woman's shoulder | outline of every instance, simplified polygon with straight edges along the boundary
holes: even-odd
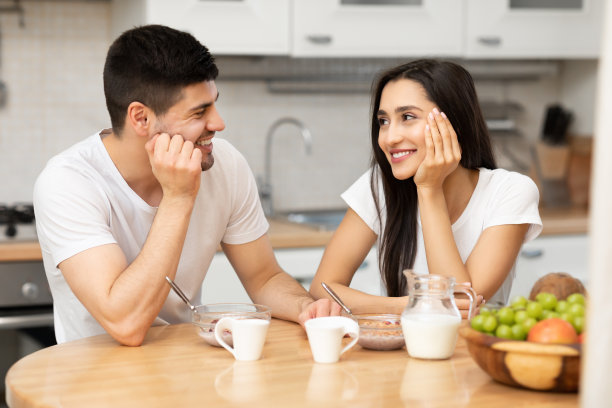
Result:
[[[493,169],[479,168],[479,177],[483,182],[485,184],[491,187],[516,186],[523,186],[527,187],[531,186],[536,187],[535,182],[528,176],[521,173],[500,168]]]
[[[482,183],[482,190],[487,192],[489,195],[500,198],[503,197],[524,197],[530,200],[539,200],[539,191],[535,182],[528,176],[521,173],[504,169],[489,169],[481,168],[479,175],[479,183]]]

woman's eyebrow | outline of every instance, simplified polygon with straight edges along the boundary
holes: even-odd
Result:
[[[417,110],[422,112],[423,110],[420,108],[416,106],[412,105],[409,105],[405,106],[399,106],[395,109],[395,113],[398,113],[409,110]]]

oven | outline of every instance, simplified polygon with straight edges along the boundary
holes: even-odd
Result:
[[[55,337],[53,327],[53,310],[52,299],[41,256],[25,257],[18,254],[18,248],[37,248],[37,238],[35,226],[33,206],[29,202],[10,205],[0,204],[0,266],[0,375],[3,379],[9,367],[22,357],[41,348],[55,344]],[[3,405],[4,381],[0,386],[0,407]]]

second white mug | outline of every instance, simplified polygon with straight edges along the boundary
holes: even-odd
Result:
[[[347,317],[335,316],[315,318],[306,321],[305,326],[310,346],[315,362],[322,363],[334,363],[338,361],[341,354],[347,351],[357,343],[359,336],[359,326],[355,321]],[[342,340],[345,334],[349,334],[353,340],[342,349]]]
[[[262,319],[236,319],[227,317],[219,320],[215,326],[214,334],[217,341],[220,345],[232,353],[237,360],[244,361],[252,361],[260,359],[270,321]],[[228,345],[223,339],[222,334],[225,329],[232,331],[233,348]]]

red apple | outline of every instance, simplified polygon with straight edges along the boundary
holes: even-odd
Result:
[[[570,344],[578,342],[578,336],[573,326],[568,322],[559,318],[550,318],[537,322],[531,329],[528,334],[527,339],[529,341],[543,343]]]
[[[579,335],[578,336],[578,342],[582,344],[584,343],[585,339],[585,334],[584,332]]]

